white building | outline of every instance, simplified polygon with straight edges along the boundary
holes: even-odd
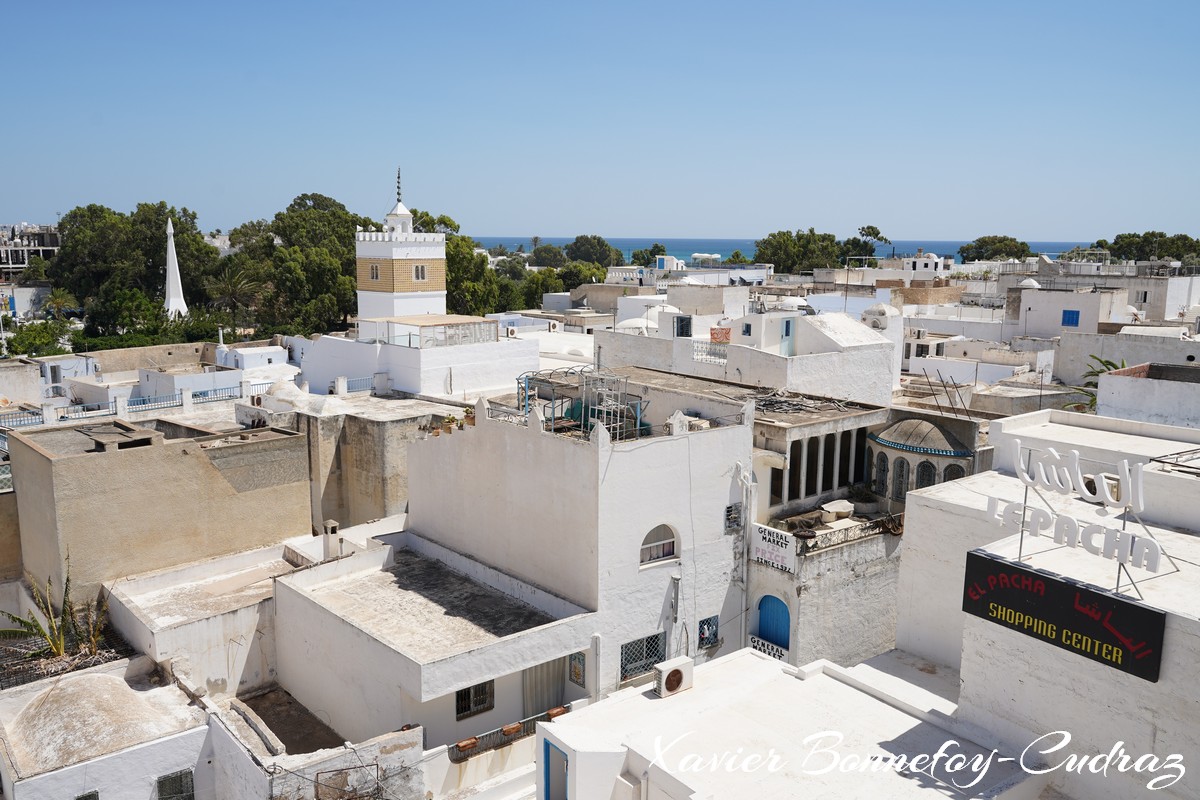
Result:
[[[1098,385],[1096,391],[1096,413],[1101,416],[1167,425],[1200,428],[1200,366],[1146,363],[1104,373],[1098,376]]]
[[[692,315],[664,311],[657,316],[657,327],[649,336],[620,332],[595,332],[599,364],[640,366],[681,375],[709,378],[746,386],[765,386],[879,405],[889,405],[893,386],[899,383],[898,345],[877,331],[843,314],[813,314],[796,304],[791,308],[767,309],[726,320],[706,329],[704,320],[698,327]]]

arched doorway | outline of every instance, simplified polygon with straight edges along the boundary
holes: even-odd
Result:
[[[758,607],[759,616],[758,621],[758,637],[783,649],[788,649],[790,642],[790,613],[786,604],[777,597],[766,595],[760,601]]]

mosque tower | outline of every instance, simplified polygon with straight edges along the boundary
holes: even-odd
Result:
[[[446,280],[445,235],[441,233],[418,233],[413,231],[413,216],[403,204],[399,170],[397,170],[396,203],[386,216],[383,230],[370,229],[356,233],[356,245],[358,319],[363,320],[429,314],[446,314]]]

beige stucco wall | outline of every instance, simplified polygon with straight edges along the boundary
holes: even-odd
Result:
[[[309,531],[307,456],[304,437],[295,436],[202,449],[196,440],[179,440],[113,452],[50,457],[17,435],[10,438],[25,568],[40,581],[51,575],[57,591],[61,591],[66,556],[70,553],[73,592],[78,600],[95,592],[103,581],[272,544]]]
[[[21,543],[16,494],[10,491],[0,494],[0,580],[9,580],[21,577],[22,571]]]

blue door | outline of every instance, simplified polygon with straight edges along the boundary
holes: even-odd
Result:
[[[781,600],[773,596],[768,595],[761,599],[759,605],[758,637],[785,650],[789,648],[790,640],[790,613],[786,604]]]
[[[567,782],[568,770],[568,759],[566,754],[548,740],[544,740],[543,760],[544,768],[544,800],[568,800]]]

